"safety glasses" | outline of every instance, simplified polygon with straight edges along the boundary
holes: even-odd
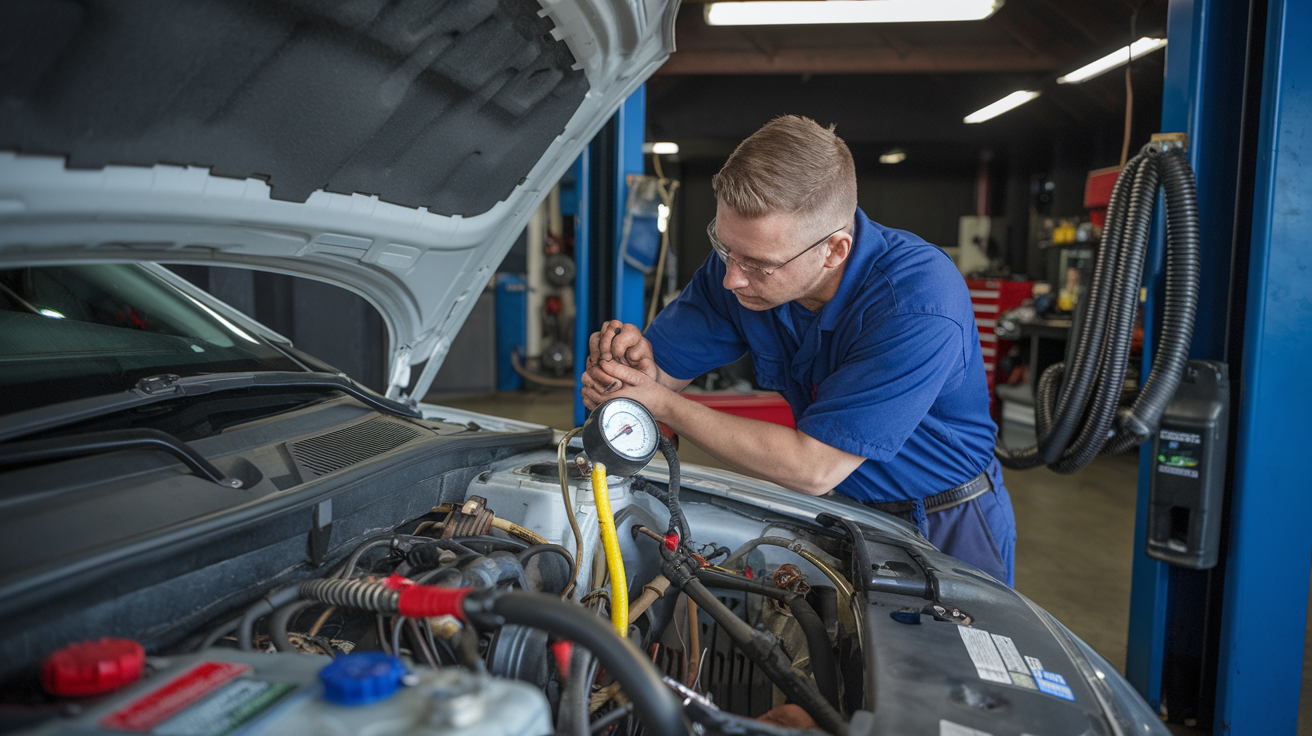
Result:
[[[835,234],[844,230],[846,226],[838,228],[814,243],[783,263],[772,266],[758,266],[745,263],[733,257],[726,246],[718,239],[715,230],[716,221],[714,217],[707,226],[707,234],[713,249],[723,262],[727,265],[731,263],[735,265],[750,276],[761,274],[768,276],[772,274],[813,249],[826,242]]]

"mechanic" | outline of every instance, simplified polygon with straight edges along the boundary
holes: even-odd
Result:
[[[806,118],[786,115],[772,121],[741,143],[713,180],[718,213],[707,229],[713,251],[688,285],[643,334],[636,326],[612,320],[592,335],[581,397],[590,409],[617,395],[636,399],[672,429],[718,459],[745,473],[809,495],[838,493],[910,520],[934,545],[1009,584],[1014,584],[1015,522],[994,450],[996,427],[991,418],[981,348],[967,287],[947,254],[917,236],[872,222],[857,206],[856,170],[849,149],[833,132]],[[760,387],[781,392],[793,411],[797,429],[715,411],[678,394],[695,377],[735,360],[750,352]]]

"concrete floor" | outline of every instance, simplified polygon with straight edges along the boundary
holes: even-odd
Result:
[[[1043,469],[1003,472],[1012,499],[1017,523],[1016,588],[1058,618],[1123,672],[1126,656],[1131,573],[1134,547],[1134,521],[1138,457],[1131,455],[1098,458],[1089,468],[1068,477]],[[573,392],[555,389],[460,396],[428,396],[430,402],[567,429],[573,426]],[[1299,736],[1312,736],[1312,626],[1305,643]],[[727,467],[687,442],[678,453],[684,462],[720,467]],[[1203,734],[1196,730],[1172,727],[1175,734]]]

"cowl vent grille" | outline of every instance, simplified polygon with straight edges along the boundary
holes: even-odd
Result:
[[[303,475],[319,477],[353,465],[401,446],[422,435],[419,430],[407,424],[385,417],[378,417],[355,425],[323,434],[306,440],[290,443],[289,449]]]

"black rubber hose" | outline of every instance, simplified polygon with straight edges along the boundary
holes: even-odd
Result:
[[[805,635],[816,685],[820,692],[836,711],[840,706],[838,672],[837,662],[824,622],[805,598],[793,592],[755,580],[705,569],[699,569],[694,573],[699,581],[708,586],[758,594],[785,602]]]
[[[279,607],[271,616],[268,625],[269,635],[278,652],[296,652],[297,650],[290,640],[288,633],[290,623],[295,616],[306,609],[319,604],[317,601],[307,600],[301,600]]]
[[[620,638],[610,626],[584,608],[549,595],[511,592],[498,595],[491,601],[491,612],[508,623],[540,628],[589,649],[621,686],[636,708],[640,721],[649,733],[665,736],[686,736],[688,729],[685,724],[680,701],[663,683],[660,674],[649,660],[626,639]]]
[[[260,618],[271,613],[280,607],[297,600],[301,597],[300,589],[296,586],[279,589],[268,594],[247,609],[243,615],[237,628],[239,648],[246,651],[253,651],[253,633],[254,623]]]
[[[436,539],[425,543],[417,545],[408,551],[406,557],[407,561],[416,568],[426,569],[439,565],[442,551],[451,552],[457,556],[478,554],[473,550],[461,543],[452,539]]]
[[[664,497],[665,505],[669,510],[669,530],[678,532],[678,542],[689,542],[692,537],[684,512],[684,507],[678,501],[678,490],[681,484],[681,472],[678,466],[678,451],[674,449],[674,443],[663,435],[660,439],[660,454],[665,456],[665,462],[669,467],[669,490]]]
[[[590,732],[589,725],[591,684],[596,674],[597,661],[587,649],[581,646],[573,648],[566,680],[562,691],[556,726],[558,734],[572,734],[576,736],[587,736]]]
[[[239,626],[244,614],[226,620],[210,631],[198,646],[197,651],[207,649],[213,646],[224,637],[235,630]]]
[[[1150,373],[1132,407],[1117,417],[1118,436],[1109,444],[1108,453],[1121,452],[1150,438],[1178,386],[1187,361],[1196,314],[1201,268],[1200,239],[1197,198],[1193,173],[1183,152],[1175,150],[1162,155],[1162,183],[1165,194],[1167,239],[1164,294],[1159,343],[1156,348]]]
[[[521,565],[527,568],[529,560],[535,556],[544,552],[552,552],[564,560],[569,570],[568,576],[565,581],[566,588],[571,581],[577,578],[577,572],[573,556],[563,546],[554,544],[539,544],[530,546],[518,553],[517,558]],[[559,591],[555,591],[558,595],[563,592],[563,588]]]
[[[669,570],[665,575],[718,624],[740,650],[759,667],[763,672],[784,694],[792,702],[805,710],[823,730],[836,736],[847,736],[847,725],[841,715],[820,692],[812,680],[801,676],[791,668],[791,664],[781,650],[775,637],[765,632],[754,629],[735,614],[694,576],[679,582],[677,571]]]

